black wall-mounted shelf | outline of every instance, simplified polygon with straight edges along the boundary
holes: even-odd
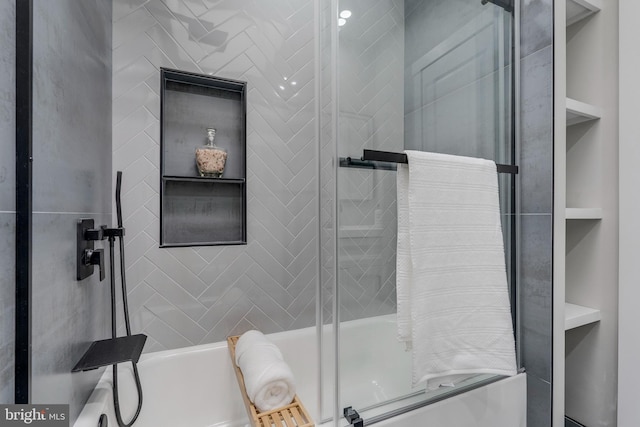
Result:
[[[161,73],[161,142],[160,247],[174,247],[246,244],[246,99],[247,83],[233,80],[162,68]],[[223,178],[199,177],[195,161],[195,149],[206,144],[206,130],[209,126],[216,129],[215,144],[228,152]]]
[[[101,340],[93,342],[79,361],[72,370],[72,372],[86,371],[96,369],[100,367],[126,362],[131,362],[136,363],[138,362],[146,341],[147,336],[143,334],[127,336],[112,339]]]

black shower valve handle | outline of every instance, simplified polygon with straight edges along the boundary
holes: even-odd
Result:
[[[99,265],[99,276],[101,282],[105,279],[105,262],[104,249],[94,249],[96,250],[89,249],[85,249],[84,259],[85,265]]]
[[[103,225],[99,228],[93,229],[89,229],[85,230],[84,235],[85,240],[90,241],[98,241],[103,240],[105,239],[104,230],[108,227],[105,225]]]

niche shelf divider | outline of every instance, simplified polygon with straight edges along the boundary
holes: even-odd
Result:
[[[160,247],[210,246],[217,245],[246,245],[246,103],[247,83],[218,77],[162,68],[161,73],[160,165]],[[201,177],[196,168],[195,151],[206,144],[207,128],[211,127],[216,129],[214,144],[228,152],[222,178]]]

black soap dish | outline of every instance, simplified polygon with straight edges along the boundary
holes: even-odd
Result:
[[[92,370],[101,367],[130,361],[134,363],[138,362],[147,338],[143,333],[134,335],[102,340],[93,342],[71,372],[75,372]]]

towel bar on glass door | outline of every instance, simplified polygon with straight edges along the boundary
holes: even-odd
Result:
[[[372,161],[396,163],[408,163],[407,154],[401,153],[373,150],[365,149],[363,151],[362,161]],[[498,173],[519,174],[519,167],[515,165],[496,164]],[[364,167],[362,164],[355,167]]]
[[[349,168],[371,169],[380,170],[397,170],[396,165],[388,162],[376,162],[368,160],[363,160],[358,158],[346,157],[347,158],[341,157],[339,159],[339,166]]]

